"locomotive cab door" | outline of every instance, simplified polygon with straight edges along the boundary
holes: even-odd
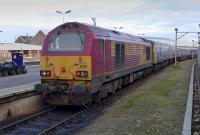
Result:
[[[151,54],[152,50],[152,46],[148,45],[147,47],[146,45],[146,59],[147,63],[150,63],[152,60],[152,52]]]
[[[109,71],[111,65],[110,63],[111,59],[110,56],[111,58],[110,54],[111,55],[110,51],[111,51],[110,45],[110,41],[106,41],[105,39],[102,39],[98,40],[98,65],[97,67],[99,72],[104,72]]]
[[[154,43],[151,41],[150,44],[151,48],[150,46],[151,49],[149,50],[151,51],[150,54],[150,63],[155,63],[156,59],[156,56],[155,51],[156,51],[155,47],[156,47]]]
[[[97,68],[99,73],[100,73],[104,72],[105,64],[105,50],[104,52],[105,48],[105,41],[101,39],[99,40],[98,41],[98,63]]]
[[[110,41],[105,41],[104,44],[105,42],[104,47],[104,70],[105,72],[110,70],[111,63],[110,65],[111,61],[111,54]]]

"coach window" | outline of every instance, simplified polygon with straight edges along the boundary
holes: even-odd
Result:
[[[98,48],[99,52],[103,52],[104,50],[104,40],[99,40],[99,43]]]
[[[149,60],[150,60],[150,47],[146,47],[146,59]]]

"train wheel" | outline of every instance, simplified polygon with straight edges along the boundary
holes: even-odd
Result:
[[[113,81],[115,82],[112,82],[112,94],[116,94],[115,93],[117,89],[118,82],[117,81]]]
[[[8,76],[8,71],[4,71],[2,72],[3,76]]]
[[[102,97],[102,91],[101,90],[97,92],[95,96],[94,101],[95,103],[99,103],[101,101]]]
[[[118,83],[117,88],[117,89],[121,89],[122,87],[122,79],[119,79],[117,85]]]

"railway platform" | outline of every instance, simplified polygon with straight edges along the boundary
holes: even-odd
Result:
[[[10,101],[22,98],[28,96],[35,94],[37,93],[34,90],[34,84],[38,83],[36,82],[33,83],[32,83],[16,86],[18,87],[12,87],[0,89],[0,104],[7,102],[11,102]]]
[[[39,93],[34,90],[34,84],[38,82],[33,82],[35,83],[30,83],[22,85],[20,85],[16,87],[12,87],[0,89],[0,123],[7,120],[18,117],[35,112],[42,110],[47,107],[43,104],[42,97]]]
[[[192,131],[192,116],[193,100],[193,92],[194,84],[194,80],[195,66],[197,66],[197,63],[194,63],[192,67],[191,75],[190,80],[189,89],[186,108],[184,120],[183,126],[182,135],[191,135]]]

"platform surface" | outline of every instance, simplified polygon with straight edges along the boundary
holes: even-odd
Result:
[[[11,96],[23,93],[34,91],[34,85],[41,82],[38,82],[40,81],[31,83],[27,84],[21,85],[15,87],[11,87],[2,89],[0,89],[0,99],[1,99]]]

